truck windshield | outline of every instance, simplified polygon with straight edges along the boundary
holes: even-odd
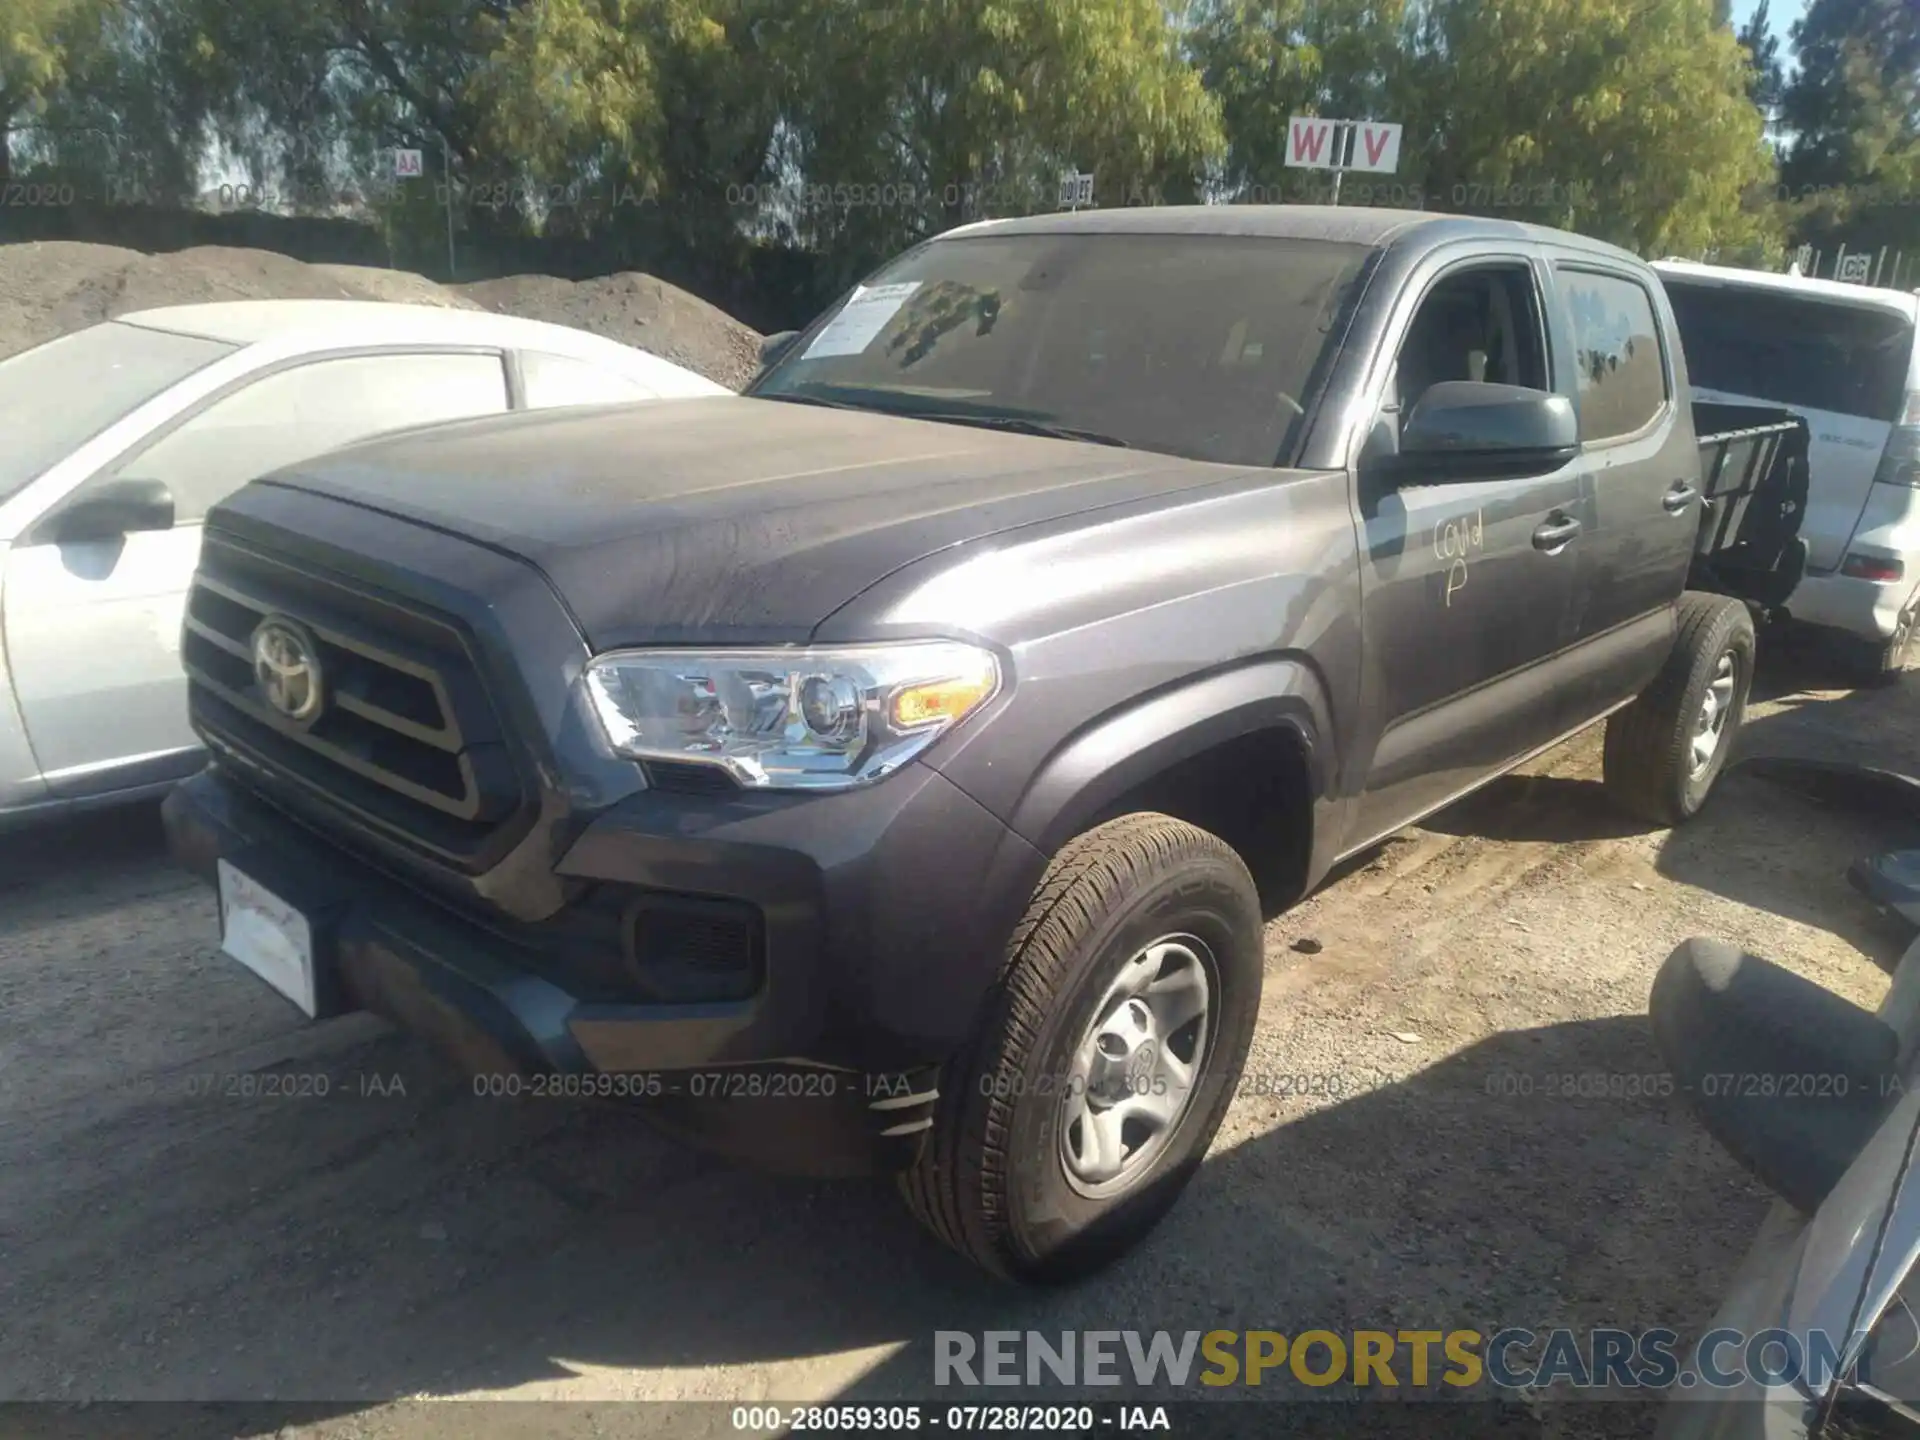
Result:
[[[1783,405],[1894,423],[1900,415],[1914,343],[1914,325],[1890,309],[1853,305],[1771,292],[1757,287],[1689,283],[1663,276],[1674,311],[1692,385]]]
[[[1053,233],[942,239],[909,253],[858,289],[751,388],[760,397],[861,408],[1091,440],[1222,463],[1271,465],[1289,452],[1355,295],[1367,246],[1238,236]]]
[[[117,322],[108,322],[70,333],[0,362],[0,498],[4,502],[49,467],[143,403],[194,372],[233,351],[235,347],[215,341]]]

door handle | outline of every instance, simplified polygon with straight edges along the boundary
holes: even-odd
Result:
[[[1677,481],[1666,493],[1661,502],[1664,510],[1670,514],[1677,514],[1685,510],[1698,495],[1697,488],[1685,481]]]
[[[1537,527],[1532,534],[1532,543],[1535,549],[1555,553],[1576,537],[1583,527],[1577,518],[1565,516],[1555,516]]]

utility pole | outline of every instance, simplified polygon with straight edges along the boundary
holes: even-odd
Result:
[[[443,173],[446,184],[446,205],[448,272],[449,283],[456,278],[453,193],[453,178],[449,143],[443,131],[442,135],[443,157]]]

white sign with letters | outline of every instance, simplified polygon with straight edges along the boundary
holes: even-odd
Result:
[[[1390,174],[1396,171],[1401,144],[1402,126],[1396,123],[1356,122],[1347,169],[1364,172]]]
[[[1396,123],[1329,119],[1306,116],[1290,117],[1285,163],[1288,167],[1330,170],[1349,170],[1370,173],[1394,173],[1397,169],[1403,127]]]
[[[424,175],[423,152],[419,149],[408,149],[396,148],[393,152],[393,172],[396,178],[415,178]]]

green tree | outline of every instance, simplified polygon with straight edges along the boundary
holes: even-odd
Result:
[[[1920,134],[1920,7],[1907,0],[1815,0],[1792,30],[1798,69],[1783,93],[1782,120],[1795,137],[1783,164],[1784,177],[1790,186],[1849,186],[1869,183],[1886,172],[1907,175]]]
[[[886,0],[790,0],[777,29],[784,116],[781,137],[782,175],[797,187],[782,198],[777,223],[800,241],[834,255],[846,277],[912,238],[982,215],[1055,207],[1061,171],[1092,172],[1097,204],[1189,196],[1222,149],[1218,107],[1181,51],[1181,37],[1161,0],[928,0],[907,6]]]
[[[105,197],[112,203],[189,204],[200,191],[207,154],[209,97],[196,85],[194,71],[168,52],[177,39],[177,0],[120,0],[104,7],[101,23],[82,32],[66,49],[60,82],[45,91],[32,124],[21,132],[17,156],[43,177],[71,180],[81,193]]]
[[[1421,0],[1410,13],[1405,59],[1397,79],[1396,113],[1407,124],[1406,169],[1421,179],[1429,202],[1443,208],[1488,211],[1594,233],[1643,253],[1698,253],[1709,249],[1756,258],[1778,252],[1777,223],[1764,197],[1773,173],[1759,114],[1747,95],[1748,61],[1738,41],[1698,0]]]
[[[50,97],[56,94],[76,67],[85,63],[100,42],[101,33],[114,8],[111,0],[7,0],[0,7],[0,180],[11,174],[11,148],[16,131],[28,137],[44,127],[39,121]]]
[[[1745,26],[1737,34],[1737,39],[1749,55],[1751,68],[1748,84],[1748,97],[1769,121],[1778,113],[1785,84],[1784,64],[1781,58],[1779,37],[1772,33],[1768,0],[1761,0]]]
[[[1219,98],[1228,150],[1220,179],[1226,196],[1256,199],[1297,199],[1308,185],[1307,172],[1287,169],[1285,152],[1291,115],[1308,114],[1347,119],[1391,120],[1389,90],[1401,59],[1400,36],[1405,14],[1403,0],[1205,0],[1193,16],[1190,45],[1209,91]]]
[[[756,23],[776,0],[246,0],[163,0],[171,14],[155,65],[198,98],[212,130],[264,188],[329,208],[341,204],[377,207],[409,255],[434,256],[450,190],[459,228],[491,248],[536,232],[618,240],[628,263],[658,265],[670,250],[714,266],[737,257],[715,251],[739,228],[724,196],[764,169],[777,113],[756,40]],[[427,157],[427,183],[389,184],[385,151],[420,147]]]
[[[1781,163],[1794,237],[1830,254],[1839,243],[1855,251],[1886,248],[1920,257],[1920,9],[1909,0],[1814,0],[1793,32],[1799,68],[1782,95],[1782,123],[1794,136]]]

